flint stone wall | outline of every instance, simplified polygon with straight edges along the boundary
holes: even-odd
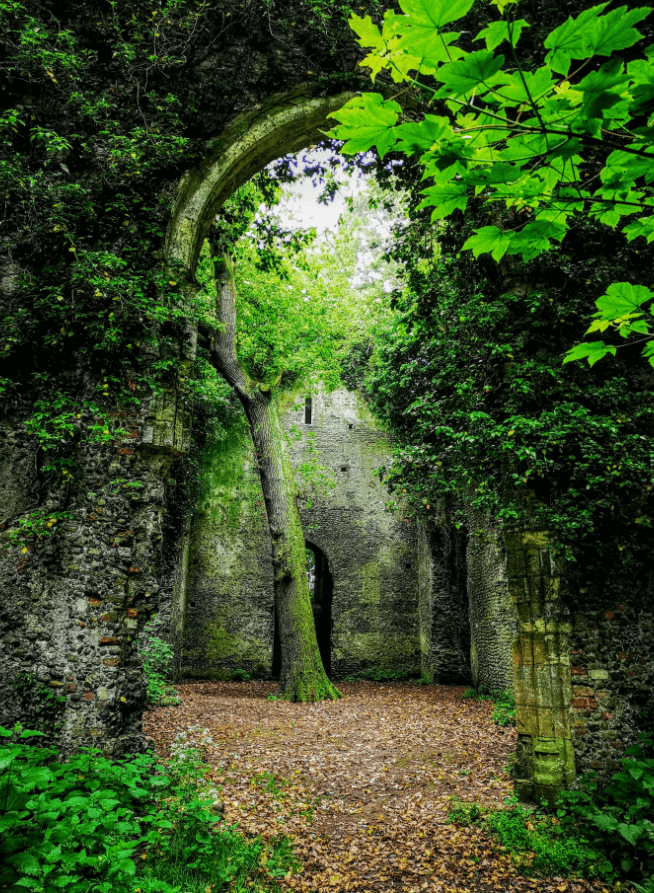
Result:
[[[176,474],[183,475],[188,423],[182,406],[169,407],[176,395],[141,395],[140,413],[125,414],[119,420],[127,435],[110,446],[72,450],[77,463],[68,492],[63,486],[42,503],[35,447],[26,434],[22,417],[4,420],[0,433],[0,487],[3,499],[0,570],[0,725],[10,727],[18,720],[57,739],[64,753],[88,744],[98,746],[108,753],[134,752],[142,749],[141,719],[145,704],[145,681],[137,646],[138,635],[146,620],[157,612],[162,601],[171,603],[181,557],[180,526],[174,531],[165,521],[165,508],[176,502],[183,514],[185,497],[178,489]],[[12,533],[18,532],[18,519],[35,510],[50,512],[66,510],[71,517],[57,521],[47,538],[27,537],[24,544],[12,542]],[[172,429],[167,423],[172,414],[178,422]]]

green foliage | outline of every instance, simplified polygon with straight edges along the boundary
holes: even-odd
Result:
[[[592,775],[582,778],[580,790],[561,792],[557,813],[563,826],[568,829],[581,823],[587,836],[628,876],[638,880],[654,878],[654,740],[651,735],[641,734],[641,743],[627,748],[622,770],[613,775],[608,786],[600,788]]]
[[[638,890],[649,892],[654,874],[654,741],[651,736],[641,735],[642,743],[628,748],[622,770],[613,776],[609,785],[600,789],[593,775],[582,777],[579,789],[562,792],[554,810],[540,810],[534,807],[514,805],[502,810],[491,810],[455,801],[450,811],[450,819],[461,825],[475,824],[488,830],[502,848],[510,853],[521,873],[555,875],[578,874],[588,878],[598,877],[609,883],[621,878],[631,881]]]
[[[558,549],[581,562],[586,549],[602,555],[604,581],[610,567],[631,574],[650,549],[652,466],[650,435],[654,433],[654,406],[649,376],[640,374],[632,354],[622,354],[613,369],[605,363],[591,369],[574,364],[560,366],[570,325],[583,319],[597,287],[603,288],[616,273],[646,275],[651,259],[630,249],[615,253],[611,234],[594,224],[580,227],[567,255],[558,247],[548,256],[532,263],[528,272],[530,284],[507,294],[506,280],[498,270],[455,257],[438,258],[421,244],[428,221],[416,221],[401,247],[407,265],[410,289],[397,300],[397,316],[382,335],[380,346],[372,358],[368,386],[376,412],[399,435],[392,462],[382,472],[392,493],[403,495],[416,515],[433,518],[438,498],[460,497],[502,522],[528,519],[553,532]],[[462,233],[447,233],[446,248],[454,255],[469,226],[465,222]],[[596,561],[581,586],[585,587],[599,569]]]
[[[499,726],[516,725],[516,705],[514,692],[509,690],[499,692],[495,692],[493,696],[494,706],[492,717],[493,722]]]
[[[341,123],[328,134],[345,142],[343,152],[361,153],[374,147],[382,158],[391,150],[417,156],[431,184],[422,190],[423,200],[416,210],[430,208],[433,222],[469,208],[477,196],[495,218],[500,208],[517,212],[510,226],[485,225],[476,229],[463,246],[476,256],[490,254],[496,262],[505,256],[530,261],[563,240],[574,220],[583,217],[615,229],[619,224],[627,240],[654,240],[652,156],[654,149],[651,84],[654,65],[652,45],[628,63],[616,54],[637,45],[643,36],[635,26],[652,13],[648,8],[606,10],[606,4],[597,5],[566,21],[544,38],[545,58],[538,68],[528,56],[519,57],[516,45],[527,21],[515,19],[514,4],[497,3],[502,18],[489,23],[473,40],[485,40],[487,49],[469,51],[455,44],[461,34],[443,29],[470,11],[471,1],[428,3],[399,0],[403,15],[387,10],[381,29],[368,17],[352,16],[351,26],[370,53],[360,64],[370,68],[372,79],[385,68],[396,82],[413,84],[446,114],[425,116],[419,123],[399,123],[401,106],[377,93],[362,93],[332,116]],[[654,297],[649,287],[640,284],[637,301],[631,284],[626,280],[611,287],[632,293],[619,309],[608,293],[597,301],[597,319],[588,332],[610,329],[627,341],[632,334],[647,342],[643,353],[654,366],[651,313],[642,310]],[[568,360],[587,358],[591,366],[603,356],[615,353],[615,346],[599,341],[576,346],[567,356]],[[570,72],[573,60],[581,64]]]
[[[251,679],[251,675],[248,672],[241,669],[238,669],[232,672],[231,677],[233,681],[248,681]]]
[[[221,818],[212,807],[217,791],[209,787],[200,751],[205,739],[194,730],[177,738],[174,757],[167,765],[159,764],[150,753],[113,761],[102,756],[99,750],[87,749],[65,763],[55,762],[56,750],[27,744],[25,740],[41,734],[16,728],[12,731],[0,728],[0,884],[11,893],[26,889],[49,893],[65,888],[75,893],[179,893],[183,891],[202,893],[209,882],[219,887],[229,884],[234,891],[277,889],[274,880],[298,866],[288,842],[282,838],[265,845],[259,840],[245,841],[231,828],[220,827]]]
[[[28,432],[40,447],[38,471],[50,488],[70,482],[83,449],[111,446],[120,433],[114,413],[129,410],[163,386],[191,382],[191,393],[182,399],[195,402],[199,423],[216,390],[202,358],[188,367],[188,325],[211,312],[188,280],[189,272],[167,267],[162,252],[176,185],[183,173],[204,158],[238,107],[306,80],[308,69],[317,79],[340,70],[335,47],[349,31],[345,20],[353,6],[344,0],[296,0],[284,5],[257,0],[229,11],[201,0],[163,0],[145,8],[127,1],[71,0],[53,19],[48,8],[17,0],[4,0],[0,6],[0,54],[4,88],[0,128],[0,187],[8,236],[0,260],[5,296],[0,327],[0,390],[29,419]],[[226,30],[217,64],[215,36]],[[290,42],[295,49],[291,55],[277,51]],[[215,78],[216,65],[225,66],[220,78]],[[365,6],[374,12],[379,5],[373,0]],[[314,58],[318,44],[324,65]],[[212,425],[220,413],[208,413]]]
[[[57,690],[38,682],[32,673],[20,672],[13,679],[13,688],[20,703],[22,716],[28,718],[34,729],[49,737],[55,736],[63,725],[63,714],[65,710],[66,700],[64,696],[57,694]]]
[[[492,720],[497,726],[516,725],[516,708],[515,697],[513,691],[509,689],[501,691],[483,691],[472,688],[468,688],[463,692],[462,697],[480,701],[492,701],[494,705],[492,715]]]
[[[8,537],[11,543],[18,546],[24,552],[28,552],[28,546],[33,542],[35,538],[40,540],[51,535],[61,528],[56,526],[60,521],[69,520],[74,516],[69,512],[60,512],[39,510],[30,513],[25,517],[17,519],[17,528],[9,528]]]
[[[175,654],[171,646],[158,637],[152,634],[153,619],[144,627],[143,638],[140,650],[143,661],[143,666],[146,679],[148,699],[151,705],[172,706],[180,703],[177,691],[166,681]]]

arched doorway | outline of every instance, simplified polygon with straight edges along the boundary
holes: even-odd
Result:
[[[307,573],[317,640],[324,669],[327,674],[331,675],[332,615],[333,579],[325,553],[315,544],[306,541],[307,565]]]
[[[330,570],[327,555],[316,545],[307,541],[305,544],[307,561],[307,578],[318,645],[324,670],[327,674],[331,676],[332,619],[333,577]],[[272,676],[277,679],[281,671],[281,647],[276,613],[275,612],[272,670]]]

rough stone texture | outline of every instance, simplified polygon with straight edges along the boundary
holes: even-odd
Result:
[[[304,397],[283,416],[300,495],[300,510],[306,539],[326,556],[333,580],[332,611],[332,675],[337,678],[367,670],[420,672],[420,644],[418,626],[418,580],[420,553],[416,525],[385,512],[386,493],[374,471],[388,459],[389,442],[355,394],[342,390],[330,394],[312,394],[312,424],[304,423]],[[183,662],[184,674],[208,676],[240,669],[268,674],[272,671],[273,627],[273,592],[270,548],[263,502],[250,439],[243,422],[221,446],[209,449],[203,461],[204,495],[192,532],[187,619]],[[336,486],[327,492],[315,492],[316,461],[328,471]]]
[[[501,527],[482,514],[466,506],[464,510],[467,530],[467,542],[466,559],[471,644],[470,649],[470,662],[474,687],[488,691],[499,691],[513,688],[512,646],[517,632],[516,613],[508,585],[506,557]]]
[[[570,785],[575,777],[575,765],[569,718],[571,698],[571,682],[569,658],[569,637],[570,627],[567,611],[561,600],[561,567],[552,559],[547,532],[513,529],[505,532],[510,591],[518,618],[519,628],[513,646],[513,654],[518,740],[516,767],[516,790],[521,799],[529,800],[545,798],[552,803],[561,789]]]
[[[438,523],[434,525],[422,525],[419,529],[419,540],[425,553],[419,564],[421,573],[419,606],[422,664],[423,674],[432,681],[447,684],[469,684],[472,680],[470,665],[470,623],[468,613],[467,575],[466,564],[466,533],[449,522],[446,506],[442,506]]]
[[[336,486],[328,495],[312,494],[310,485],[302,485],[302,476],[296,473],[300,497],[300,511],[307,540],[317,545],[327,557],[334,582],[332,610],[333,635],[332,652],[332,673],[337,678],[367,670],[401,670],[418,675],[421,669],[418,604],[419,598],[419,563],[421,556],[417,526],[398,515],[386,512],[387,493],[375,470],[388,462],[390,449],[387,435],[381,431],[362,400],[353,392],[339,390],[329,394],[312,394],[312,423],[304,425],[304,399],[286,415],[285,422],[288,432],[293,427],[303,434],[294,440],[291,433],[291,454],[294,468],[311,463],[313,448],[321,464],[330,470]]]
[[[654,614],[651,592],[640,601],[632,597],[630,602],[616,604],[609,608],[574,613],[572,619],[570,656],[572,680],[571,719],[577,770],[581,773],[596,771],[604,781],[620,766],[618,761],[625,747],[637,742],[639,731],[651,730],[654,723]]]
[[[201,487],[192,524],[182,671],[185,676],[221,677],[238,668],[259,676],[268,676],[271,670],[273,638],[273,577],[270,541],[264,503],[252,442],[244,415],[229,429],[226,439],[205,448],[200,467]]]
[[[20,719],[27,727],[38,727],[58,738],[64,752],[85,745],[101,746],[106,752],[134,752],[142,747],[141,720],[145,699],[144,677],[137,648],[138,632],[147,618],[155,612],[175,574],[166,555],[176,556],[179,551],[165,536],[164,507],[174,489],[174,469],[181,462],[175,449],[142,444],[143,429],[164,426],[151,397],[141,395],[140,415],[132,414],[120,418],[128,436],[108,447],[78,450],[74,480],[65,502],[39,504],[38,488],[30,491],[31,505],[25,505],[29,468],[34,468],[34,452],[19,421],[4,425],[1,480],[5,483],[3,549],[0,564],[0,724],[7,726]],[[30,542],[25,553],[9,539],[18,519],[37,507],[51,511],[67,510],[73,518],[59,521],[52,536]],[[39,481],[32,473],[32,487]]]

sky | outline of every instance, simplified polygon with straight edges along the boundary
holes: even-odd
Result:
[[[315,187],[310,178],[302,178],[284,187],[287,194],[278,207],[278,214],[285,226],[301,229],[315,228],[320,234],[327,229],[336,230],[340,216],[346,211],[345,196],[358,194],[365,186],[365,178],[360,178],[355,175],[350,177],[342,170],[337,169],[335,173],[336,179],[343,183],[343,188],[338,190],[333,201],[326,205],[318,203],[318,199],[324,184],[316,183]],[[304,158],[311,162],[326,161],[335,156],[329,149],[318,149],[308,152],[298,153],[297,158],[301,167]]]

